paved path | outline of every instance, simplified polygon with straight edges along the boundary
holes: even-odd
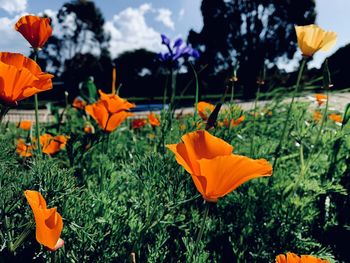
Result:
[[[338,92],[330,94],[329,105],[329,109],[343,112],[347,104],[350,103],[350,92]],[[7,121],[16,123],[22,120],[30,120],[34,122],[35,120],[34,110],[18,110],[14,109],[9,111],[7,115],[4,117],[3,122],[7,122]],[[39,112],[39,122],[50,122],[54,120],[53,116],[51,115],[49,111],[45,109],[41,109]],[[243,110],[249,110],[254,108],[254,101],[246,102],[241,101],[237,101],[237,104],[241,106]],[[179,113],[185,114],[194,112],[192,107],[188,107],[186,108],[176,109],[176,114]],[[312,95],[309,96],[298,98],[297,101],[311,101]],[[143,117],[150,113],[148,111],[141,112],[136,112],[136,116]],[[264,105],[269,101],[259,101],[257,105],[262,106]],[[286,102],[290,101],[290,99],[285,99]]]

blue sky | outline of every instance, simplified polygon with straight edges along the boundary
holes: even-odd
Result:
[[[105,27],[112,35],[111,50],[113,55],[116,56],[127,49],[145,47],[153,51],[159,51],[163,49],[160,43],[159,33],[164,33],[173,38],[179,36],[186,37],[189,29],[200,30],[202,25],[202,19],[200,11],[201,0],[119,0],[95,0],[96,5],[101,9],[106,21]],[[20,16],[25,13],[30,13],[37,14],[46,10],[52,14],[60,8],[65,1],[61,0],[0,0],[0,33],[2,36],[0,43],[0,51],[14,51],[26,53],[28,49],[28,44],[23,41],[17,32],[13,32],[13,25]],[[338,36],[337,46],[327,53],[317,53],[311,65],[317,67],[321,64],[325,57],[336,51],[336,49],[350,42],[350,31],[349,27],[350,17],[348,13],[350,9],[350,0],[316,0],[318,16],[316,21],[322,28],[337,32]],[[289,70],[296,66],[296,62],[285,65],[281,65]],[[296,57],[301,56],[298,53]]]

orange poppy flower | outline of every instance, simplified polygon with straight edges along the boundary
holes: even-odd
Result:
[[[134,105],[136,104],[131,103],[128,101],[119,97],[118,95],[114,94],[107,94],[99,90],[100,96],[100,100],[105,101],[107,104],[107,109],[109,113],[116,113],[122,111],[127,111],[136,106]]]
[[[48,39],[52,34],[52,29],[50,25],[50,18],[43,18],[36,16],[31,15],[27,15],[20,18],[15,25],[15,30],[21,33],[25,39],[29,42],[34,49],[38,49],[43,47]]]
[[[62,135],[57,136],[53,136],[49,134],[44,134],[40,136],[40,143],[42,146],[42,152],[49,155],[52,155],[56,153],[65,147],[66,143],[68,139],[66,136]]]
[[[315,97],[318,104],[320,106],[325,102],[327,101],[327,96],[323,94],[315,94]]]
[[[100,96],[100,100],[93,104],[89,105],[85,107],[86,112],[93,117],[103,131],[107,132],[111,132],[115,130],[126,118],[134,115],[131,113],[126,111],[135,106],[135,104],[131,103],[126,100],[121,98],[117,95],[113,94],[106,94],[99,90]]]
[[[317,122],[321,120],[322,118],[322,113],[318,111],[314,111],[313,115],[313,119]]]
[[[121,123],[128,117],[133,115],[132,113],[124,111],[119,111],[115,113],[110,112],[108,109],[109,109],[108,104],[104,101],[101,100],[91,105],[87,105],[85,108],[86,112],[93,117],[103,131],[107,132],[111,132],[118,128]]]
[[[63,245],[63,241],[60,237],[63,226],[63,221],[61,215],[58,213],[56,208],[47,209],[46,202],[41,193],[31,190],[26,190],[24,193],[27,200],[33,212],[35,220],[36,226],[36,240],[41,244],[53,251],[56,250]]]
[[[320,259],[309,255],[301,255],[301,257],[297,256],[296,254],[288,252],[287,255],[285,255],[281,254],[277,256],[275,262],[278,263],[329,263],[329,261]]]
[[[83,110],[85,108],[86,104],[86,103],[82,98],[78,97],[76,97],[73,102],[72,105],[75,108]]]
[[[24,120],[19,123],[19,128],[23,130],[28,131],[31,129],[31,121],[27,120]]]
[[[175,155],[177,161],[191,176],[197,189],[201,194],[205,200],[212,202],[216,202],[222,197],[236,189],[238,186],[251,179],[263,176],[270,176],[272,173],[272,167],[265,159],[255,160],[242,156],[232,154],[233,147],[224,141],[212,135],[204,130],[199,130],[182,136],[182,143],[166,145]]]
[[[245,120],[245,116],[243,115],[241,116],[237,119],[236,120],[232,119],[231,122],[226,118],[223,123],[220,123],[219,126],[223,126],[223,125],[228,128],[231,127],[235,127],[239,125],[239,124]]]
[[[139,129],[143,127],[147,124],[147,120],[145,119],[134,119],[132,122],[132,128],[135,129]]]
[[[36,63],[36,62],[18,53],[0,52],[0,102],[7,104],[17,104],[17,102],[40,92],[52,89],[52,81],[53,75],[42,72],[40,68]]]
[[[297,37],[298,45],[304,56],[309,57],[313,56],[313,54],[319,50],[327,51],[335,45],[337,37],[336,33],[329,31],[325,31],[317,25],[311,24],[312,25],[300,26],[295,26],[296,33]]]
[[[214,111],[215,107],[215,105],[206,102],[200,101],[202,102],[198,102],[197,106],[197,110],[200,116],[203,120],[207,120],[212,112]]]
[[[20,156],[25,157],[30,157],[32,156],[33,146],[29,145],[31,144],[24,143],[26,142],[22,139],[18,139],[17,142],[17,147],[16,151]]]
[[[147,117],[148,117],[148,120],[152,127],[155,127],[160,125],[160,121],[159,120],[155,115],[154,113],[150,113]]]
[[[337,123],[342,123],[343,121],[343,119],[341,115],[339,114],[332,113],[331,115],[330,113],[328,117],[330,117],[328,118]]]
[[[93,134],[95,132],[94,128],[91,124],[87,124],[84,128],[84,132],[88,134]]]

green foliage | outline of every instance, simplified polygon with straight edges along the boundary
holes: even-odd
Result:
[[[340,204],[346,207],[348,187],[343,180],[349,176],[349,128],[347,122],[341,127],[327,119],[323,126],[314,120],[309,103],[295,103],[287,128],[288,138],[282,148],[280,157],[272,176],[247,182],[215,204],[211,204],[202,239],[195,248],[195,240],[201,224],[204,208],[203,201],[196,189],[189,174],[178,165],[172,153],[163,147],[163,137],[166,144],[179,142],[182,135],[204,124],[190,115],[171,120],[172,128],[165,131],[162,127],[153,128],[148,124],[139,130],[133,130],[128,120],[114,132],[108,135],[102,133],[94,123],[96,134],[84,134],[83,128],[88,119],[84,112],[71,108],[67,109],[66,121],[59,126],[49,126],[45,128],[55,134],[61,133],[71,136],[66,149],[53,156],[22,158],[15,153],[15,141],[22,132],[10,125],[0,136],[0,259],[5,262],[31,258],[40,262],[54,259],[59,262],[127,262],[135,252],[136,262],[222,262],[227,259],[233,262],[273,262],[276,255],[290,251],[299,254],[310,254],[342,262],[339,251],[319,237],[335,226],[347,226],[349,219],[340,208]],[[265,158],[271,161],[279,139],[281,126],[285,119],[288,106],[276,100],[262,108],[244,112],[238,107],[224,107],[219,115],[219,123],[245,114],[245,120],[234,128],[219,124],[209,132],[233,144],[235,153],[257,158]],[[48,207],[57,207],[65,224],[61,235],[66,244],[55,253],[47,251],[35,241],[35,224],[31,210],[22,193],[28,189],[40,191],[48,202]]]

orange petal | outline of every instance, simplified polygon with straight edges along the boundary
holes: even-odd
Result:
[[[100,101],[91,105],[87,105],[85,108],[86,112],[94,118],[95,120],[99,125],[102,130],[105,130],[108,118],[109,118],[109,114],[108,112],[106,103],[102,101]]]
[[[307,255],[301,255],[301,261],[299,262],[304,263],[329,263],[329,261],[320,259],[313,256]]]
[[[215,108],[216,107],[212,104],[202,101],[197,103],[197,110],[200,116],[203,120],[207,120]]]
[[[254,160],[244,156],[234,155],[230,155],[228,156],[219,156],[213,159],[203,159],[199,160],[201,175],[206,178],[207,185],[206,185],[204,198],[214,200],[224,196],[232,191],[245,182],[254,178],[264,176],[268,176],[272,174],[272,167],[265,159]]]
[[[287,263],[301,263],[301,261],[300,257],[293,253],[288,252],[287,255]]]
[[[112,115],[107,122],[107,125],[104,130],[108,132],[111,132],[115,130],[127,117],[132,116],[133,116],[133,114],[129,112],[121,111],[120,112],[112,114]]]
[[[175,157],[178,163],[183,166],[186,171],[191,174],[194,174],[191,161],[186,150],[186,147],[184,143],[181,143],[177,144],[169,144],[165,146],[172,151],[175,155]]]
[[[281,254],[277,256],[275,262],[276,263],[287,263],[286,256],[283,254]]]
[[[212,135],[206,131],[202,130],[196,131],[182,136],[182,141],[184,142],[189,160],[191,164],[194,175],[201,175],[199,166],[198,161],[203,158],[210,159],[214,158],[218,156],[227,155],[231,155],[233,148],[232,146],[221,139],[216,137]]]
[[[46,42],[48,39],[52,34],[52,29],[50,25],[50,20],[47,18],[43,18],[36,16],[31,15],[27,15],[22,17],[16,22],[15,29],[20,32],[23,36],[31,45],[35,49],[43,47]]]
[[[24,192],[28,202],[32,209],[34,216],[36,224],[36,238],[39,243],[51,249],[55,249],[57,243],[60,237],[61,232],[63,227],[63,223],[62,218],[58,212],[57,214],[56,208],[46,209],[46,203],[40,192],[28,190]]]
[[[108,111],[111,113],[116,113],[122,111],[126,111],[130,109],[131,108],[135,107],[135,104],[131,103],[126,100],[121,98],[117,95],[113,94],[107,94],[99,90],[100,96],[101,96],[101,100],[105,101],[107,104]]]
[[[26,98],[35,94],[52,88],[52,83],[51,79],[53,75],[41,72],[40,67],[36,63],[36,62],[17,53],[4,52],[0,52],[0,100],[1,100],[10,104]]]
[[[325,31],[317,25],[311,24],[313,25],[301,26],[295,26],[297,37],[299,47],[305,56],[311,56],[319,50],[327,51],[335,44],[337,36],[334,32]]]
[[[45,200],[39,192],[31,190],[27,190],[23,193],[25,193],[25,196],[29,204],[33,210],[39,208],[46,209],[46,202]]]

